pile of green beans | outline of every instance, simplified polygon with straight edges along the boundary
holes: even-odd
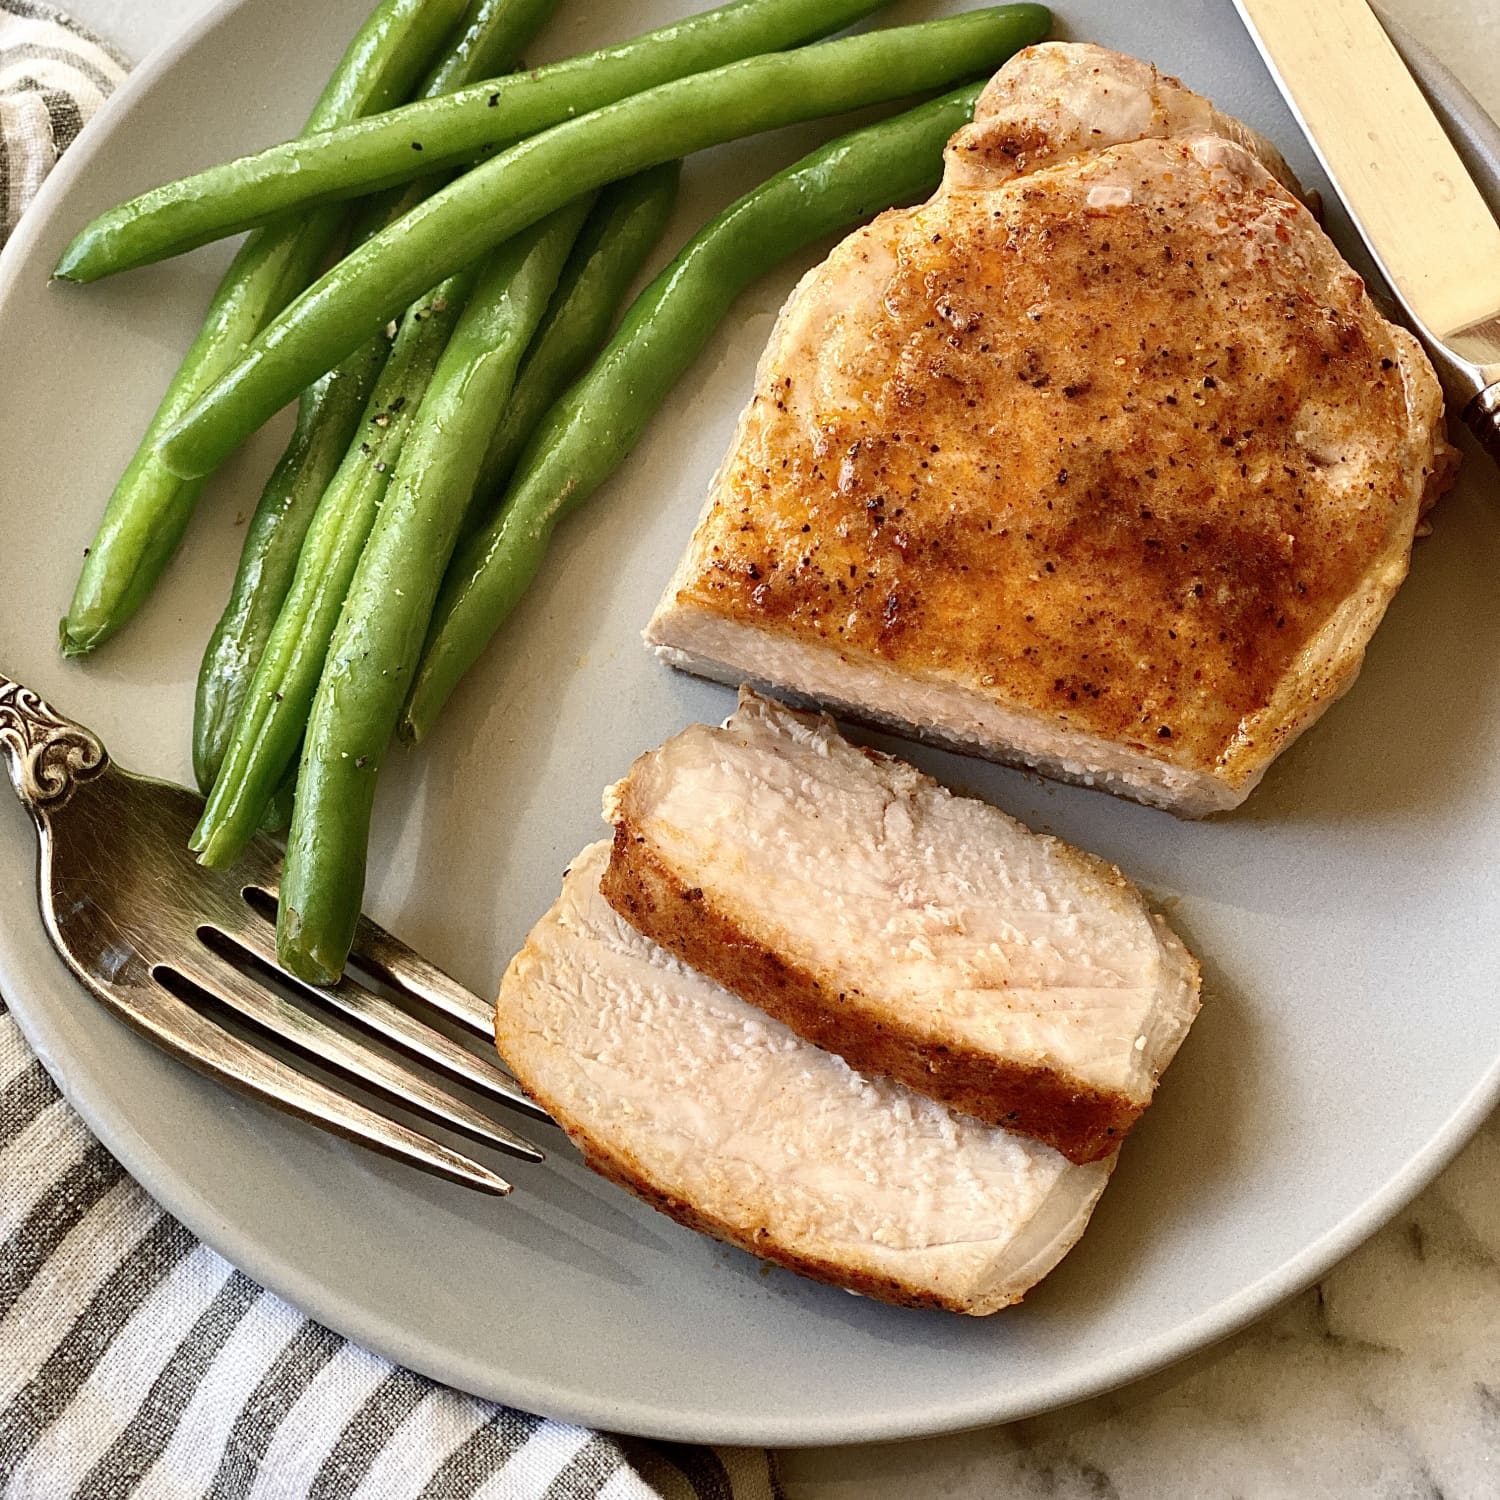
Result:
[[[454,688],[534,580],[559,519],[583,504],[629,455],[656,409],[701,350],[740,292],[773,266],[820,238],[930,190],[940,177],[943,145],[971,113],[981,85],[976,83],[880,124],[857,130],[814,152],[731,205],[697,235],[633,304],[610,344],[585,377],[546,415],[488,526],[467,542],[453,561],[403,716],[402,733],[413,741],[425,735]]]
[[[470,262],[579,194],[661,162],[743,136],[948,86],[989,71],[1037,33],[1041,7],[1021,5],[977,9],[952,18],[856,36],[794,51],[754,57],[653,88],[535,135],[466,173],[333,267],[283,312],[162,440],[159,451],[166,465],[187,477],[207,473],[280,408],[421,293],[434,279]]]
[[[378,334],[302,393],[294,434],[264,489],[250,523],[229,600],[205,650],[198,674],[193,729],[193,765],[200,788],[207,794],[218,774],[251,680],[292,581],[301,548],[316,507],[356,434],[360,418],[386,357],[390,340]],[[559,0],[475,0],[452,43],[420,89],[421,98],[434,98],[511,67],[554,10]],[[357,240],[398,219],[432,189],[419,181],[389,201],[367,210]],[[285,827],[277,807],[270,816],[270,827]]]

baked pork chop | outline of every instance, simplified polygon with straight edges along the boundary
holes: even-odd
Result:
[[[1039,836],[989,804],[952,794],[905,762],[850,745],[832,725],[747,693],[724,729],[695,725],[636,761],[627,778],[606,793],[606,816],[615,826],[613,853],[602,887],[605,898],[644,934],[862,1072],[887,1075],[962,1112],[1043,1140],[1078,1163],[1110,1156],[1145,1107],[1198,1010],[1198,968],[1191,955],[1119,870],[1052,837]]]
[[[889,1080],[866,1078],[689,968],[624,922],[598,893],[610,846],[600,841],[574,860],[559,898],[506,971],[497,1007],[496,1042],[519,1079],[565,1129],[593,1168],[680,1222],[807,1275],[886,1301],[983,1315],[1016,1301],[1057,1263],[1080,1235],[1113,1165],[1113,1159],[1079,1167],[1037,1141],[967,1119]]]
[[[944,185],[925,206],[882,214],[805,277],[782,310],[736,436],[690,544],[646,633],[672,664],[727,681],[755,680],[866,721],[1195,816],[1238,806],[1274,759],[1353,682],[1370,637],[1407,570],[1414,529],[1451,470],[1438,382],[1414,338],[1388,323],[1297,196],[1281,160],[1250,132],[1153,67],[1094,46],[1048,43],[1020,53],[997,74],[948,150]]]

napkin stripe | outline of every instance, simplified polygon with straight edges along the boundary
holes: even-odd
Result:
[[[624,1465],[623,1457],[617,1447],[599,1434],[593,1434],[573,1456],[566,1468],[555,1477],[542,1496],[542,1500],[595,1500]]]
[[[181,1497],[203,1500],[219,1468],[232,1424],[252,1391],[302,1318],[292,1309],[262,1288],[250,1312],[241,1320],[208,1370],[179,1418],[176,1431],[139,1491],[140,1500],[177,1500]]]
[[[4,1111],[11,1087],[31,1068],[41,1066],[39,1062],[24,1045],[18,1046],[13,1044],[9,1046],[0,1045],[0,1114]],[[0,995],[0,1039],[8,1039],[7,1028],[11,1023],[7,1021],[4,1000]],[[0,154],[0,163],[3,163],[3,154]]]
[[[348,1409],[361,1402],[379,1382],[386,1366],[381,1359],[342,1339],[337,1350],[310,1381],[277,1428],[260,1461],[257,1476],[245,1500],[279,1500],[288,1492],[301,1496],[311,1484],[323,1458],[343,1426]]]
[[[59,155],[74,141],[82,129],[84,117],[78,102],[68,93],[57,91],[43,92],[42,100],[49,117],[55,151]]]
[[[80,1160],[47,1190],[17,1230],[0,1247],[0,1319],[25,1291],[75,1226],[95,1207],[121,1176],[119,1167],[99,1143],[91,1142]]]
[[[307,1320],[292,1334],[244,1403],[230,1430],[222,1461],[209,1492],[209,1500],[233,1500],[247,1492],[278,1427],[325,1364],[337,1353],[342,1339],[321,1325]]]
[[[0,10],[15,21],[14,34],[18,36],[38,35],[55,44],[65,43],[72,53],[108,65],[115,73],[115,85],[129,71],[130,63],[123,53],[68,14],[38,0],[3,0]]]
[[[0,245],[8,236],[26,203],[87,118],[124,77],[128,66],[120,55],[67,16],[33,0],[0,0]]]
[[[432,1383],[408,1370],[400,1368],[390,1371],[347,1421],[309,1488],[308,1500],[351,1500],[366,1477],[379,1449],[389,1440],[425,1397]]]
[[[0,1094],[0,1152],[4,1151],[43,1111],[57,1102],[57,1094],[39,1061],[33,1059]],[[4,1269],[4,1262],[0,1262],[0,1274]]]
[[[555,1485],[581,1462],[588,1463],[589,1446],[598,1436],[579,1428],[559,1428],[521,1446],[501,1471],[501,1478],[519,1492],[547,1499]],[[578,1474],[583,1494],[592,1500],[604,1480],[585,1472]],[[477,1486],[474,1494],[481,1494],[488,1486]]]
[[[129,1178],[123,1178],[63,1243],[56,1258],[31,1283],[0,1323],[0,1348],[25,1351],[26,1356],[0,1361],[0,1410],[5,1409],[34,1375],[45,1358],[61,1343],[125,1249],[139,1241],[159,1216],[159,1211]]]
[[[0,9],[19,20],[43,22],[67,32],[92,49],[107,57],[123,72],[128,70],[128,60],[108,43],[66,13],[38,0],[5,0]]]
[[[71,1500],[120,1500],[134,1489],[169,1445],[193,1391],[246,1314],[262,1294],[260,1289],[239,1271],[233,1271],[168,1358],[139,1407],[78,1488]]]
[[[6,1194],[0,1196],[0,1235],[8,1239],[28,1217],[53,1184],[83,1158],[89,1146],[89,1138],[77,1132],[71,1113],[66,1109],[50,1108],[41,1112],[19,1136],[12,1150],[19,1159],[47,1160],[50,1170],[44,1175],[24,1178],[12,1185]]]
[[[486,1422],[454,1448],[435,1471],[420,1493],[419,1500],[469,1500],[477,1488],[505,1465],[541,1425],[541,1419],[522,1411],[502,1407]]]
[[[174,1347],[193,1322],[199,1297],[211,1296],[232,1272],[226,1263],[195,1241],[189,1252],[144,1294],[82,1377],[69,1405],[81,1420],[69,1428],[50,1422],[27,1452],[15,1475],[14,1486],[22,1492],[40,1491],[69,1497],[124,1428]]]
[[[74,74],[92,84],[102,98],[111,91],[118,79],[80,54],[60,48],[44,46],[33,43],[22,43],[14,46],[0,48],[0,87],[6,91],[35,90],[39,83],[44,87],[67,83],[69,74]],[[31,72],[11,80],[4,80],[5,72],[19,65],[36,63],[62,65]],[[38,74],[49,75],[45,83]]]
[[[486,1421],[490,1408],[479,1402],[436,1387],[428,1392],[397,1431],[395,1438],[375,1454],[368,1473],[357,1491],[355,1500],[385,1500],[386,1496],[399,1495],[406,1500],[415,1500],[452,1449]]]
[[[4,1413],[0,1415],[0,1474],[5,1474],[20,1461],[51,1424],[61,1415],[141,1300],[194,1248],[195,1242],[183,1227],[163,1214],[106,1279],[67,1334]]]
[[[675,1445],[664,1445],[667,1455],[691,1486],[698,1500],[733,1500],[733,1488],[723,1462],[710,1450]]]
[[[19,160],[22,152],[26,147],[19,137],[19,111],[0,99],[0,246],[2,246],[18,220],[22,204],[13,200],[11,162],[13,157]]]

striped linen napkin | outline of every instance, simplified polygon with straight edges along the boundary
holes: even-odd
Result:
[[[390,1364],[307,1318],[236,1270],[160,1209],[88,1132],[31,1052],[0,996],[0,1500],[512,1500],[777,1500],[771,1457],[757,1450],[718,1450],[618,1439],[487,1403]],[[0,244],[53,164],[126,70],[123,59],[72,20],[33,0],[0,0]]]
[[[0,245],[4,242],[60,154],[75,139],[83,124],[127,73],[127,63],[117,52],[69,18],[34,0],[0,0]]]

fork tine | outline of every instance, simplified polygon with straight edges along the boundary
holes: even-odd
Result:
[[[195,953],[178,954],[170,965],[157,965],[152,975],[176,973],[290,1046],[411,1108],[521,1159],[542,1161],[542,1151],[469,1105],[439,1089],[405,1065],[350,1039],[323,1021],[238,971],[230,962],[204,946]]]
[[[363,914],[358,919],[351,957],[409,996],[433,1007],[451,1020],[493,1043],[494,1027],[493,1007]],[[256,882],[249,886],[274,908],[278,892],[273,882]]]
[[[494,1008],[443,971],[362,914],[358,919],[352,950],[354,958],[372,969],[397,988],[430,1005],[452,1020],[482,1036],[493,1045],[495,1033]]]
[[[254,1047],[202,1015],[161,985],[133,987],[128,999],[92,982],[89,975],[80,969],[79,975],[112,1011],[161,1049],[212,1079],[326,1131],[447,1180],[499,1197],[511,1193],[511,1184],[486,1167],[464,1155],[370,1109]]]
[[[273,928],[252,907],[248,920],[232,933],[217,924],[203,924],[198,936],[214,935],[210,947],[226,944],[240,949],[276,971],[283,981],[317,1004],[328,1005],[396,1047],[449,1076],[538,1119],[551,1123],[549,1115],[497,1066],[414,1017],[405,1010],[345,976],[335,987],[313,986],[286,972],[278,962]]]

